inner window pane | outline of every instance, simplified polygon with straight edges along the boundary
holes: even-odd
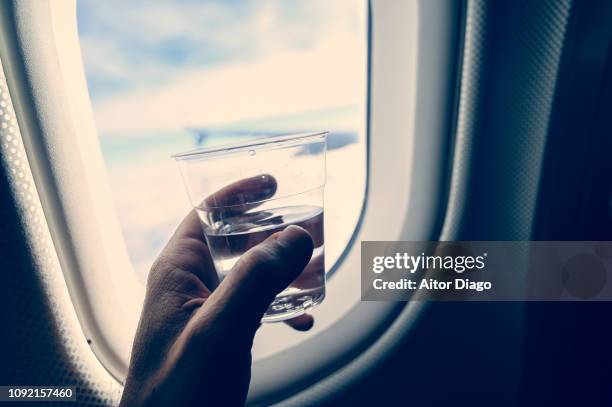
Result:
[[[131,260],[136,271],[143,279],[156,256],[177,225],[190,208],[177,167],[169,155],[201,146],[208,146],[288,132],[330,130],[325,210],[326,260],[328,268],[336,261],[348,242],[359,218],[365,187],[365,129],[367,53],[367,2],[351,0],[254,0],[250,1],[196,0],[78,0],[78,27],[87,80],[101,146],[107,168],[114,200]]]

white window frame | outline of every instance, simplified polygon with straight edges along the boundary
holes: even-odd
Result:
[[[315,313],[317,320],[314,330],[306,334],[293,332],[279,325],[265,327],[256,340],[265,342],[266,335],[283,335],[294,345],[276,354],[254,361],[249,401],[260,402],[303,385],[322,371],[334,368],[375,339],[394,320],[404,303],[360,302],[360,240],[424,240],[437,238],[437,220],[443,208],[443,185],[448,129],[448,103],[443,99],[453,85],[449,71],[454,69],[449,36],[444,33],[445,19],[454,18],[448,11],[451,7],[433,0],[372,0],[370,7],[369,115],[367,145],[367,183],[365,204],[359,225],[338,266],[338,271],[328,283],[328,297]],[[4,4],[0,9],[0,51],[22,135],[35,182],[78,318],[96,356],[111,375],[121,382],[125,376],[130,346],[143,298],[143,289],[131,267],[113,204],[94,123],[79,46],[75,0],[19,0]],[[418,24],[425,17],[443,28],[437,28]],[[414,305],[411,312],[418,313],[419,307]]]

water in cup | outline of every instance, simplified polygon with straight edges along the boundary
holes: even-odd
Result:
[[[205,236],[219,277],[223,279],[242,255],[249,249],[263,241],[274,233],[281,231],[291,224],[298,225],[309,232],[314,242],[314,250],[310,261],[301,274],[282,292],[277,296],[266,312],[264,321],[273,321],[277,319],[286,319],[287,315],[298,314],[322,301],[325,295],[324,251],[323,226],[323,208],[316,206],[299,205],[251,211],[228,216],[218,209],[213,212],[196,208],[204,229]]]

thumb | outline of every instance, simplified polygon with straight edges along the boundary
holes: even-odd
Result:
[[[245,329],[253,334],[259,325],[264,314],[276,295],[288,286],[303,270],[310,260],[313,250],[313,241],[309,233],[299,226],[291,225],[281,232],[273,234],[260,244],[252,248],[243,255],[228,275],[215,290],[205,304],[200,310],[208,325],[214,321],[214,325],[221,327],[226,326],[234,333],[239,330]]]

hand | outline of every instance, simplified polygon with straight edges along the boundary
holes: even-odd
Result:
[[[313,243],[309,233],[297,226],[291,226],[273,235],[244,254],[224,280],[219,283],[197,214],[193,210],[183,221],[154,264],[148,277],[146,296],[132,351],[129,370],[120,406],[232,406],[244,404],[250,380],[252,342],[262,317],[275,296],[293,281],[306,266],[312,255]],[[272,177],[255,177],[232,185],[214,195],[217,203],[232,198],[237,190],[244,194],[259,193],[267,187],[267,194],[274,193],[276,185]],[[308,330],[313,324],[312,316],[304,315],[288,322],[297,330]]]

